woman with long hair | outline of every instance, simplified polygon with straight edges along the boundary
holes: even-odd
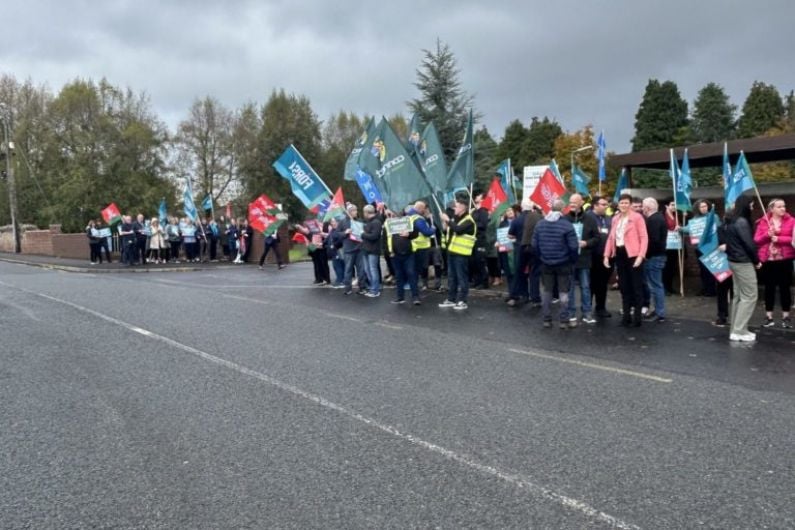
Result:
[[[764,283],[764,288],[766,320],[762,327],[773,327],[775,323],[773,317],[776,291],[778,289],[782,311],[781,325],[785,328],[791,328],[790,311],[792,301],[791,288],[795,249],[792,245],[793,231],[795,227],[795,220],[786,210],[785,200],[776,198],[769,202],[766,214],[757,221],[754,240],[758,248],[758,256],[762,266],[762,276]]]
[[[718,231],[720,243],[725,245],[727,257],[734,281],[734,295],[731,306],[730,323],[730,341],[751,342],[756,341],[756,334],[749,331],[748,324],[753,313],[758,296],[756,270],[761,267],[753,237],[751,214],[753,203],[752,197],[746,196],[741,196],[736,201],[732,210],[727,213],[725,222]]]
[[[632,197],[628,194],[622,194],[619,199],[618,206],[618,213],[613,216],[604,252],[603,264],[606,268],[610,268],[610,258],[615,257],[623,308],[621,325],[640,327],[642,322],[643,288],[644,276],[643,263],[648,247],[648,237],[645,220],[641,214],[631,209]]]

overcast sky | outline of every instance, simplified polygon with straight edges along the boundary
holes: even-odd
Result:
[[[434,48],[437,37],[449,44],[458,61],[464,89],[475,96],[475,105],[491,133],[499,138],[510,121],[517,118],[527,124],[532,116],[551,116],[570,132],[590,123],[605,131],[609,150],[623,152],[629,148],[637,109],[648,79],[674,80],[691,106],[699,88],[712,81],[723,86],[740,108],[754,79],[774,84],[783,95],[795,87],[795,1],[632,0],[600,1],[429,1],[373,2],[277,0],[245,1],[106,1],[30,0],[3,3],[0,39],[0,71],[48,85],[54,92],[73,78],[106,78],[112,83],[148,93],[155,111],[173,130],[195,98],[211,95],[233,109],[250,100],[263,104],[274,87],[308,96],[320,120],[341,109],[372,114],[408,113],[405,102],[418,94],[413,84],[423,49]]]

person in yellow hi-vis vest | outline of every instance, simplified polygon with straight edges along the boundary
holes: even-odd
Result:
[[[477,231],[474,219],[468,212],[468,200],[464,197],[457,197],[454,206],[454,215],[452,219],[446,214],[442,212],[441,216],[446,233],[448,258],[448,298],[438,306],[443,308],[450,307],[456,310],[464,310],[468,308],[467,301],[469,286],[469,261],[474,249]]]
[[[415,260],[415,281],[422,280],[422,290],[427,290],[428,284],[428,273],[430,253],[432,245],[431,237],[435,236],[435,229],[426,221],[427,211],[427,204],[423,201],[419,199],[407,213],[412,222],[412,226],[416,229],[418,233],[416,238],[411,241],[413,251]]]

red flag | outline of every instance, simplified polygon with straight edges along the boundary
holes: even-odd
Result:
[[[117,221],[121,220],[121,215],[119,210],[115,203],[111,203],[111,204],[101,211],[101,215],[107,224],[112,224]]]
[[[333,217],[341,213],[345,213],[345,202],[342,190],[340,186],[335,193],[327,209],[324,217],[324,221],[327,221]]]
[[[301,244],[306,245],[308,246],[310,242],[309,241],[307,237],[303,234],[299,232],[296,232],[292,238],[293,242]]]
[[[531,194],[530,198],[533,202],[541,207],[545,214],[550,211],[554,201],[563,197],[566,192],[565,188],[555,176],[553,172],[548,168],[539,181],[535,189]]]
[[[254,229],[264,233],[271,233],[277,229],[284,219],[283,215],[270,198],[263,194],[253,202],[249,204],[248,211],[248,218],[250,226]]]
[[[494,178],[486,195],[482,201],[481,206],[487,209],[490,215],[502,204],[508,201],[507,195],[503,189],[499,178]]]

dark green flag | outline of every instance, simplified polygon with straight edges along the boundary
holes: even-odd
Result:
[[[423,127],[418,113],[415,113],[412,117],[408,129],[408,136],[406,142],[406,147],[409,153],[413,153],[420,145]]]
[[[386,119],[382,118],[365,145],[359,155],[358,164],[361,169],[372,176],[387,205],[391,210],[399,212],[406,206],[421,198],[429,196],[430,192],[428,185],[416,164],[411,160],[411,156]]]
[[[431,122],[424,129],[417,152],[419,156],[420,165],[425,175],[429,185],[434,192],[445,192],[447,188],[447,169],[443,151],[435,125]]]
[[[353,181],[356,180],[356,172],[358,168],[358,159],[363,147],[367,144],[370,137],[375,127],[374,118],[370,118],[364,130],[357,140],[346,161],[344,172],[344,179]]]
[[[457,156],[447,176],[446,189],[446,202],[449,202],[457,191],[468,190],[470,185],[474,182],[474,151],[473,120],[472,111],[470,108],[466,130],[462,143]]]

